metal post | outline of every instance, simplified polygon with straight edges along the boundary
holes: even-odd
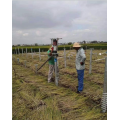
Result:
[[[24,62],[25,68],[26,66],[26,59]]]
[[[22,57],[23,55],[23,47],[22,49]]]
[[[57,66],[59,66],[59,62],[57,58]]]
[[[54,56],[55,68],[55,82],[56,86],[58,86],[58,82],[57,69],[57,56]]]
[[[17,58],[17,61],[19,65],[19,58]]]
[[[15,47],[16,53],[17,56],[17,49]]]
[[[98,55],[96,52],[96,58],[97,60],[97,55]]]
[[[69,56],[69,61],[70,59],[70,54]]]
[[[57,81],[59,81],[59,62],[57,58]]]
[[[26,49],[26,58],[27,56],[27,47]]]
[[[19,53],[19,47],[18,49],[18,55]]]
[[[32,60],[33,58],[33,51],[32,53]]]
[[[39,50],[39,58],[41,61],[40,51],[40,47]]]
[[[24,54],[25,56],[25,52],[24,50]]]
[[[104,85],[103,89],[102,102],[101,109],[102,107],[102,112],[106,112],[107,110],[107,56],[105,59],[105,66],[104,79]]]
[[[15,51],[17,55],[17,53],[16,48],[15,46]]]
[[[53,51],[52,55],[54,56],[55,68],[55,83],[57,87],[58,85],[58,72],[57,59],[58,53],[57,55],[58,45],[58,40],[63,38],[51,38],[51,42],[53,47]]]
[[[65,67],[66,69],[66,52],[64,47],[64,57]]]
[[[89,74],[91,74],[92,66],[92,52],[93,48],[91,48],[90,51],[90,63],[89,70]]]
[[[35,64],[35,71],[37,74],[37,68],[38,64]]]

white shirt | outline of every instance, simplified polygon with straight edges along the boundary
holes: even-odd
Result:
[[[77,70],[81,70],[85,69],[85,64],[86,56],[83,48],[81,48],[77,51],[76,58],[76,68]],[[80,62],[84,62],[84,65],[81,65]]]

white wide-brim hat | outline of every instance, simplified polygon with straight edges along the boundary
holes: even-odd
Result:
[[[76,42],[76,43],[73,44],[73,47],[81,47],[81,45],[80,44]]]

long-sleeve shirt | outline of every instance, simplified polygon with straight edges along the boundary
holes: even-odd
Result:
[[[77,51],[76,58],[76,68],[77,70],[81,70],[85,69],[85,64],[86,56],[83,48],[81,48]],[[80,62],[84,62],[84,65],[81,65]]]
[[[52,65],[56,64],[54,62],[54,57],[52,57],[49,61],[50,66],[51,65]],[[47,51],[48,57],[50,57],[49,53],[52,51],[49,50]]]

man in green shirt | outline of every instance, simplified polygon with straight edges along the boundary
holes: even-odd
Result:
[[[50,47],[50,49],[47,51],[48,57],[51,57],[51,59],[49,61],[48,83],[52,81],[53,72],[54,72],[55,65],[54,65],[54,57],[52,56],[52,52],[53,52],[53,47]],[[52,56],[52,57],[51,56]]]

